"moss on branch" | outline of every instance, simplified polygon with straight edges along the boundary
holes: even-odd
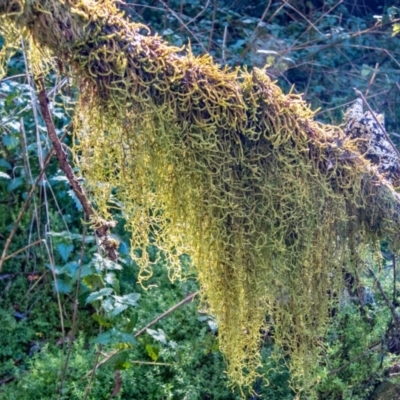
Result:
[[[314,114],[297,94],[284,95],[262,70],[244,71],[221,68],[208,56],[196,57],[189,51],[168,46],[160,37],[146,35],[146,27],[127,20],[112,1],[0,0],[0,14],[33,38],[37,46],[48,48],[67,69],[71,69],[79,83],[80,97],[76,112],[76,160],[92,192],[100,215],[108,220],[110,199],[116,197],[123,205],[122,209],[132,233],[132,255],[141,267],[141,281],[151,276],[152,259],[147,252],[148,246],[157,243],[161,254],[168,262],[172,279],[180,275],[180,255],[191,254],[206,299],[217,319],[221,349],[227,357],[229,376],[240,386],[250,386],[256,376],[259,363],[260,330],[274,328],[274,341],[290,355],[292,374],[298,389],[313,385],[319,353],[317,344],[326,327],[330,300],[327,293],[339,292],[342,285],[342,267],[355,268],[367,246],[380,238],[389,238],[396,247],[399,241],[399,200],[393,189],[369,162],[358,152],[356,143],[345,137],[340,129],[318,124],[313,118]]]

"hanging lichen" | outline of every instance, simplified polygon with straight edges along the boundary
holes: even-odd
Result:
[[[75,118],[76,136],[75,157],[102,218],[109,218],[109,209],[118,199],[132,235],[132,256],[141,267],[140,282],[151,276],[153,260],[148,257],[147,247],[155,242],[169,262],[170,277],[180,276],[180,255],[185,253],[191,256],[198,272],[198,278],[211,311],[217,317],[220,347],[227,359],[229,377],[240,386],[250,386],[256,377],[260,359],[261,329],[272,330],[275,343],[289,355],[292,375],[297,389],[314,384],[319,352],[318,344],[325,331],[331,294],[339,294],[342,283],[342,267],[356,264],[357,248],[367,243],[367,237],[390,234],[397,241],[395,224],[381,216],[390,214],[391,188],[384,191],[387,201],[373,203],[369,197],[373,187],[384,184],[375,168],[357,152],[357,143],[344,136],[339,130],[313,122],[313,114],[299,96],[283,94],[261,69],[249,72],[221,69],[207,56],[195,58],[190,52],[167,46],[158,36],[143,36],[138,33],[146,27],[125,21],[112,1],[40,0],[25,2],[0,0],[0,14],[13,10],[10,20],[28,28],[37,43],[50,49],[79,78],[81,95]],[[363,206],[374,203],[374,213],[365,213]]]

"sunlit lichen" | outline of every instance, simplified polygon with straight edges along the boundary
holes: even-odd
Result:
[[[362,210],[370,187],[364,182],[365,174],[377,172],[356,151],[357,146],[336,129],[313,122],[313,113],[297,95],[284,95],[262,70],[236,71],[220,68],[207,56],[195,57],[190,52],[168,46],[157,36],[144,36],[138,33],[144,26],[126,21],[111,0],[95,1],[31,0],[21,13],[9,16],[15,23],[28,27],[35,41],[50,50],[72,69],[80,81],[80,98],[75,117],[76,138],[75,157],[102,218],[109,218],[111,200],[118,199],[132,235],[132,256],[141,267],[140,283],[151,276],[154,262],[147,253],[148,246],[156,243],[168,260],[171,278],[180,277],[180,255],[186,253],[192,257],[206,301],[217,320],[221,351],[227,356],[229,378],[241,387],[252,386],[260,361],[261,329],[272,329],[275,343],[289,354],[292,377],[297,388],[310,386],[316,381],[315,370],[319,355],[318,345],[327,324],[330,296],[340,293],[343,266],[355,266],[360,255],[356,250],[367,242],[363,219],[379,218],[379,206],[376,215],[362,216]],[[387,220],[384,225],[376,223],[380,235],[396,227]],[[1,0],[0,13],[8,12],[7,1]]]

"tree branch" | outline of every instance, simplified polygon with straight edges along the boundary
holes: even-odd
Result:
[[[110,260],[117,261],[118,257],[117,251],[118,243],[113,239],[109,235],[109,230],[115,226],[115,221],[110,222],[102,220],[98,218],[94,209],[86,195],[81,185],[75,175],[68,161],[67,156],[63,149],[62,144],[57,135],[51,114],[48,107],[49,100],[45,88],[45,83],[43,78],[38,78],[37,83],[39,89],[38,96],[41,112],[44,121],[61,169],[65,174],[73,191],[80,202],[88,219],[95,223],[95,229],[97,234],[100,238],[101,244],[105,249]]]

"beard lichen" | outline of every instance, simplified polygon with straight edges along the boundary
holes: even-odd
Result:
[[[370,187],[364,183],[376,172],[356,150],[356,145],[338,130],[315,122],[313,113],[299,96],[283,94],[262,69],[250,72],[220,68],[209,56],[195,57],[188,48],[183,55],[182,50],[168,46],[159,37],[140,35],[143,25],[127,22],[111,0],[92,1],[20,0],[21,11],[9,17],[19,26],[27,27],[38,44],[48,48],[73,71],[80,83],[80,98],[74,122],[76,139],[75,158],[102,218],[109,219],[111,201],[117,199],[132,235],[131,254],[140,267],[139,281],[143,282],[151,276],[154,260],[149,257],[148,247],[156,244],[167,261],[171,278],[180,278],[181,254],[189,254],[196,268],[204,299],[217,320],[220,348],[227,360],[227,372],[233,383],[249,388],[255,380],[260,362],[261,331],[272,330],[275,344],[289,355],[293,381],[297,389],[306,388],[315,383],[320,350],[318,346],[327,326],[331,294],[340,294],[343,266],[354,267],[357,249],[376,233],[383,236],[387,227],[394,228],[390,222],[378,223],[375,232],[365,231],[363,208]],[[0,13],[7,13],[7,1],[1,0]]]

